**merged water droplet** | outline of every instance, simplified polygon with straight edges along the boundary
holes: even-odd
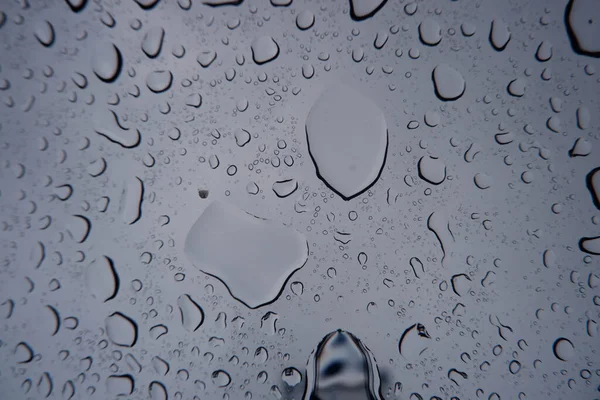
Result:
[[[254,216],[232,206],[213,201],[204,211],[188,232],[185,243],[185,254],[194,265],[205,272],[223,281],[232,296],[250,308],[256,308],[276,300],[280,294],[287,279],[306,262],[308,255],[308,244],[303,235],[278,223]]]
[[[373,101],[344,85],[334,85],[325,90],[313,105],[306,120],[306,131],[309,151],[317,170],[317,174],[324,183],[344,199],[349,200],[361,194],[374,184],[380,175],[384,165],[387,152],[388,140],[387,126],[383,113]]]

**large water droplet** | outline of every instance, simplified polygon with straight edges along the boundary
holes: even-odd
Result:
[[[373,101],[344,85],[336,85],[325,90],[313,105],[306,120],[306,129],[309,151],[317,170],[317,174],[329,187],[346,200],[352,199],[365,191],[374,184],[381,174],[387,153],[388,139],[387,125],[383,113]]]
[[[338,330],[328,334],[319,344],[309,357],[307,369],[307,384],[304,399],[309,400],[317,399],[324,400],[346,399],[351,400],[378,400],[382,399],[380,384],[379,368],[370,350],[357,338],[349,332]]]
[[[129,128],[125,129],[119,124],[117,116],[114,112],[100,107],[94,113],[92,119],[92,124],[95,131],[109,140],[125,148],[134,148],[140,143],[141,137],[139,130]]]
[[[185,254],[194,265],[205,272],[214,276],[223,281],[232,296],[251,308],[256,308],[274,301],[280,294],[288,278],[307,261],[308,244],[303,235],[277,223],[254,216],[232,206],[213,201],[204,211],[189,231],[185,243]]]

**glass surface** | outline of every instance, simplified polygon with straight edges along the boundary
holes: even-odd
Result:
[[[434,0],[1,0],[0,9],[0,399],[303,399],[307,400],[422,399],[600,399],[600,1]]]

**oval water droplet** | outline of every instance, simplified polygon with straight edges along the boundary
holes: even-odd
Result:
[[[55,40],[55,31],[53,25],[47,20],[40,23],[35,29],[34,34],[39,43],[46,47],[52,46]]]
[[[92,60],[92,68],[96,76],[102,81],[108,83],[114,82],[118,77],[121,71],[123,62],[120,50],[114,44],[107,42],[97,44]]]
[[[318,177],[329,187],[345,200],[349,200],[363,193],[376,182],[382,171],[387,153],[388,139],[387,125],[383,113],[374,102],[346,86],[336,85],[325,90],[313,105],[306,120],[306,130],[309,152],[315,165]]]

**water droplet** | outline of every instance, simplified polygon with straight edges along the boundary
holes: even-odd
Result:
[[[419,160],[418,165],[418,169],[419,177],[424,180],[432,184],[437,185],[441,184],[446,178],[446,166],[443,161],[436,157],[428,156],[424,156]]]
[[[568,361],[572,359],[575,355],[575,348],[572,342],[566,338],[563,337],[556,339],[553,345],[553,352],[556,358],[562,361]]]
[[[577,120],[577,125],[579,129],[586,130],[589,128],[591,119],[591,115],[589,109],[585,106],[579,106],[576,112]]]
[[[538,47],[536,53],[536,59],[541,62],[545,62],[551,59],[553,54],[553,44],[547,41],[542,41]]]
[[[443,101],[453,101],[459,99],[464,94],[466,87],[465,81],[461,73],[454,68],[446,64],[440,64],[433,70],[432,77],[436,96]]]
[[[385,163],[388,140],[387,126],[382,112],[374,102],[346,86],[338,85],[326,89],[312,106],[306,121],[306,129],[309,151],[317,170],[317,174],[328,186],[345,200],[349,200],[363,193],[377,181]]]
[[[525,93],[526,86],[525,84],[525,80],[522,78],[517,78],[512,80],[509,84],[507,88],[508,93],[516,97],[522,97]]]
[[[297,15],[296,19],[296,23],[297,27],[301,30],[306,30],[310,28],[314,25],[315,20],[315,16],[312,12],[308,10],[304,10]]]
[[[600,11],[594,1],[585,0],[571,0],[566,8],[565,21],[567,25],[567,31],[574,51],[580,54],[595,57],[600,57],[600,45],[598,39],[600,36]]]
[[[494,19],[491,24],[489,39],[494,49],[498,51],[503,51],[508,44],[511,38],[511,34],[506,24],[503,20],[499,19]]]
[[[431,338],[424,325],[417,323],[407,328],[400,337],[398,346],[399,352],[402,356],[408,360],[415,360],[426,351],[430,343]]]
[[[262,36],[257,38],[252,41],[251,46],[252,55],[253,59],[256,64],[260,65],[264,64],[273,60],[278,56],[280,51],[279,46],[275,40],[270,36]]]
[[[164,384],[160,382],[156,381],[150,382],[149,389],[150,400],[167,400],[168,398],[168,393],[166,388]]]
[[[195,332],[202,324],[204,320],[204,313],[202,309],[189,295],[185,294],[178,297],[177,303],[179,307],[183,326],[188,332]]]
[[[492,182],[492,178],[489,175],[481,173],[477,173],[474,177],[474,182],[477,187],[482,190],[487,189],[491,186]]]
[[[197,58],[197,62],[204,68],[206,68],[210,66],[214,61],[217,57],[217,53],[215,51],[206,49],[208,50],[205,50],[201,51]]]
[[[469,37],[473,36],[475,34],[476,30],[476,25],[473,25],[475,24],[468,22],[464,22],[466,23],[461,24],[461,31],[464,36]]]
[[[249,143],[251,139],[251,135],[250,134],[247,130],[243,129],[237,129],[235,133],[235,139],[236,143],[239,147],[243,147],[248,143]]]
[[[232,296],[251,308],[256,308],[274,301],[279,296],[286,281],[295,271],[303,266],[307,259],[307,241],[300,233],[271,221],[256,217],[232,206],[216,202],[208,206],[189,231],[185,243],[185,254],[194,265],[207,273],[217,277],[225,283]],[[227,237],[227,242],[221,239]],[[245,269],[239,269],[240,264]],[[259,275],[261,279],[254,279]]]
[[[105,321],[106,331],[109,339],[116,345],[127,347],[133,347],[137,341],[137,332],[138,328],[135,321],[127,316],[119,312],[115,312],[106,318]]]
[[[230,376],[226,371],[222,370],[217,370],[212,373],[212,380],[215,385],[219,387],[225,387],[229,385],[231,381],[231,377]]]
[[[128,374],[124,375],[112,375],[108,377],[106,381],[107,391],[109,395],[113,397],[128,396],[132,394],[134,390],[134,380],[132,376]]]
[[[382,7],[386,4],[387,0],[350,0],[350,14],[352,19],[358,21],[364,20],[369,18],[376,14]]]
[[[579,240],[579,246],[580,250],[589,254],[600,255],[600,236],[595,237],[585,237]]]
[[[107,256],[103,256],[101,259],[92,261],[85,271],[85,276],[86,284],[92,296],[104,302],[114,299],[118,293],[120,285],[120,280],[115,267],[113,260]]]
[[[170,88],[173,80],[173,76],[171,72],[167,70],[158,70],[149,73],[146,79],[146,84],[149,89],[154,93],[162,93]]]
[[[442,39],[442,31],[440,26],[438,22],[431,18],[425,18],[419,25],[419,37],[423,44],[430,46],[434,46],[440,43]]]
[[[92,60],[92,68],[97,77],[102,81],[108,83],[114,82],[118,77],[121,71],[123,62],[120,50],[114,44],[107,42],[99,44],[96,48]]]
[[[121,201],[119,207],[121,215],[123,221],[129,225],[131,225],[139,221],[142,215],[142,209],[144,190],[144,183],[139,177],[129,177],[124,183],[121,195]]]
[[[147,10],[148,10],[156,6],[160,0],[134,0],[142,9]]]
[[[328,334],[311,354],[308,361],[307,374],[307,382],[304,399],[312,399],[333,400],[338,398],[378,400],[382,399],[381,394],[379,368],[370,350],[357,338],[349,332],[338,330]]]
[[[151,27],[146,33],[143,38],[142,43],[142,51],[150,58],[154,58],[158,56],[161,50],[165,33],[164,29],[161,27]]]
[[[272,189],[275,194],[280,198],[284,198],[289,196],[295,192],[298,188],[298,182],[294,179],[287,179],[285,180],[277,181],[273,184]]]
[[[102,108],[98,108],[94,113],[92,122],[95,132],[109,140],[125,148],[133,148],[139,145],[141,138],[140,130],[128,128],[123,128],[119,123],[118,117],[113,111]]]
[[[452,233],[447,219],[445,215],[439,211],[435,211],[428,217],[427,224],[428,229],[433,232],[440,243],[443,254],[442,261],[442,265],[444,265],[444,260],[445,260],[449,243],[454,241],[454,237]]]
[[[53,25],[48,21],[42,21],[35,29],[34,34],[39,43],[46,47],[51,47],[55,40],[55,31]]]

